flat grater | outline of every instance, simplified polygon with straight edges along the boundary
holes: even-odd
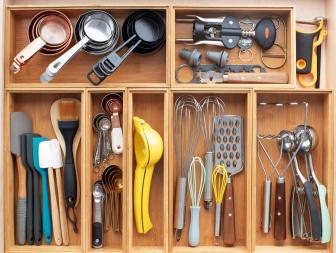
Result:
[[[215,138],[215,165],[224,164],[229,176],[224,197],[224,212],[223,216],[224,230],[224,244],[230,246],[234,245],[235,239],[235,223],[234,198],[232,177],[243,170],[244,164],[244,151],[243,118],[237,115],[219,115],[214,118]]]

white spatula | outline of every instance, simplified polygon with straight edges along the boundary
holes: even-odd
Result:
[[[62,243],[60,220],[59,212],[56,195],[54,176],[53,167],[52,151],[52,147],[50,141],[44,141],[39,144],[39,167],[48,169],[48,172],[49,186],[51,202],[52,220],[53,233],[56,245],[61,245]]]

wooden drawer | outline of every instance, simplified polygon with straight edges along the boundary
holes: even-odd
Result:
[[[171,26],[172,30],[171,35],[171,74],[171,83],[172,87],[194,87],[194,86],[206,88],[227,87],[235,87],[246,88],[255,87],[290,88],[294,88],[296,83],[295,70],[295,14],[293,6],[273,7],[265,7],[227,6],[229,7],[219,6],[216,7],[212,6],[208,7],[204,6],[195,7],[189,6],[174,6],[171,18]],[[216,18],[231,15],[240,18],[248,18],[254,21],[258,21],[264,17],[276,17],[280,18],[277,22],[283,22],[286,26],[282,25],[278,25],[276,41],[274,42],[282,46],[287,45],[285,48],[286,54],[286,60],[283,66],[279,68],[273,69],[266,67],[263,63],[261,55],[262,51],[254,41],[251,50],[251,57],[241,56],[244,61],[240,59],[238,47],[230,50],[222,47],[207,45],[197,45],[199,46],[188,45],[188,42],[185,43],[174,41],[178,39],[192,38],[193,27],[192,23],[185,23],[177,22],[176,19],[187,19],[191,17],[187,15],[198,16],[204,18]],[[187,64],[187,60],[179,58],[179,52],[182,48],[186,48],[190,50],[197,49],[201,52],[202,56],[201,60],[201,64],[214,64],[206,58],[207,51],[218,51],[225,50],[228,54],[228,60],[227,64],[259,64],[265,67],[267,72],[286,72],[288,75],[288,83],[278,84],[241,84],[237,83],[197,84],[180,83],[176,78],[177,73],[174,71],[182,64]],[[265,59],[269,65],[274,66],[279,64],[279,58]],[[189,74],[184,74],[181,70],[181,79],[189,80]],[[265,54],[270,52],[265,51]]]

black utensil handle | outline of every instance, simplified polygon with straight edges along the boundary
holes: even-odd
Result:
[[[93,248],[100,248],[102,247],[103,231],[103,227],[102,223],[98,222],[94,222],[96,223],[93,223],[92,232],[92,244]]]
[[[34,210],[33,187],[33,177],[32,172],[28,167],[27,169],[27,209],[26,232],[26,238],[29,245],[33,245],[34,243]]]
[[[77,195],[77,181],[76,172],[73,154],[73,149],[72,147],[74,138],[79,126],[79,121],[78,120],[74,121],[58,121],[58,125],[64,139],[66,148],[64,168],[63,170],[64,172],[63,176],[64,180],[64,194],[66,203],[68,208],[74,208],[76,203]]]
[[[312,186],[310,181],[306,181],[304,184],[304,188],[306,197],[307,200],[310,213],[311,224],[312,234],[312,240],[317,241],[319,241],[321,238],[321,223],[320,214],[314,200]]]
[[[274,236],[276,240],[285,240],[286,238],[286,191],[285,182],[283,177],[278,177],[277,180],[276,185],[275,206],[275,218],[274,229]]]
[[[313,43],[317,32],[313,33],[304,33],[297,31],[296,32],[296,72],[299,74],[307,74],[311,72],[312,55]]]
[[[273,46],[276,39],[276,28],[271,18],[262,18],[257,24],[255,30],[255,39],[260,48],[264,50],[268,50],[269,49]]]
[[[33,174],[33,180],[34,206],[34,235],[35,245],[41,245],[42,241],[42,229],[41,216],[40,201],[39,182],[39,177],[38,172],[34,171]]]
[[[75,165],[72,163],[68,163],[64,165],[64,191],[65,199],[68,208],[73,208],[75,205],[76,200],[77,196],[77,187],[76,176]]]

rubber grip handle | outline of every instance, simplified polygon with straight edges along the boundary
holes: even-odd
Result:
[[[271,197],[272,183],[270,179],[268,178],[267,178],[264,183],[264,199],[263,216],[262,225],[263,233],[267,233],[270,231],[271,221]]]
[[[271,18],[262,18],[257,24],[255,30],[255,37],[254,37],[257,43],[261,49],[266,50],[270,49],[273,46],[276,39],[276,28]]]
[[[200,238],[199,218],[200,214],[200,207],[198,206],[190,206],[190,219],[189,236],[188,238],[189,246],[194,247],[198,246]]]
[[[204,205],[206,209],[209,209],[212,204],[212,186],[211,181],[212,177],[213,165],[213,152],[206,152],[205,157],[205,163],[206,175],[204,193]]]
[[[321,222],[318,209],[314,200],[313,191],[312,186],[310,181],[306,181],[303,185],[304,186],[305,194],[307,201],[309,209],[310,215],[310,222],[312,231],[311,236],[313,241],[319,241],[321,238]]]
[[[184,177],[179,177],[177,181],[176,193],[175,200],[174,219],[174,228],[177,229],[183,229],[185,224],[185,216],[186,208],[185,203],[186,197],[186,193],[187,179]]]
[[[42,241],[42,230],[41,215],[40,200],[39,181],[39,177],[38,172],[34,170],[33,173],[33,178],[34,184],[33,182],[34,200],[34,233],[35,245],[41,245]]]
[[[235,217],[234,202],[234,198],[233,185],[231,179],[229,177],[225,192],[224,199],[224,208],[223,221],[224,225],[223,227],[224,241],[225,245],[230,246],[232,246],[235,242]]]
[[[26,228],[26,236],[27,242],[29,245],[33,245],[34,243],[34,210],[33,187],[33,177],[32,172],[28,167],[27,170],[27,209]]]
[[[52,231],[51,218],[50,205],[49,196],[48,181],[48,177],[47,173],[43,173],[42,178],[42,215],[43,233],[44,239],[46,243],[46,244],[50,244],[52,240]]]
[[[103,227],[102,223],[96,222],[97,223],[93,223],[92,230],[92,244],[93,248],[102,248],[103,244],[102,245],[103,235]]]
[[[276,240],[285,240],[286,238],[286,193],[285,182],[283,177],[278,177],[277,180],[276,185],[275,206],[274,236]]]
[[[331,222],[329,213],[328,208],[326,202],[326,195],[327,191],[325,186],[320,184],[318,187],[319,200],[321,212],[322,228],[322,234],[321,243],[327,243],[330,241],[331,237]]]
[[[296,72],[299,74],[307,74],[311,72],[312,53],[314,40],[317,33],[303,33],[296,31]]]
[[[74,138],[79,126],[79,121],[58,121],[58,125],[64,139],[65,143],[66,152],[65,153],[64,174],[64,191],[65,199],[68,208],[74,208],[76,203],[77,195],[77,180],[76,171],[73,154],[73,142]]]
[[[145,168],[137,166],[135,170],[134,181],[134,208],[135,220],[136,226],[138,233],[145,234],[153,227],[150,217],[149,210],[149,203],[150,191],[151,181],[154,169],[153,165]]]
[[[16,202],[16,237],[18,245],[24,245],[26,240],[26,217],[27,199],[25,198],[21,198],[19,197]]]

